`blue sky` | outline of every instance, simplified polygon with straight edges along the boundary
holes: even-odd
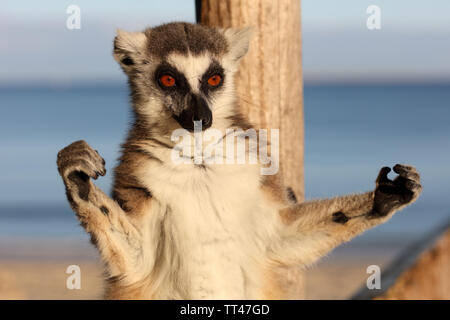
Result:
[[[450,80],[450,18],[450,0],[426,0],[302,0],[303,58],[305,79],[312,82],[405,80],[412,81]],[[194,1],[185,0],[147,1],[138,0],[118,1],[37,1],[25,0],[17,1],[3,0],[0,16],[0,27],[6,40],[0,42],[0,84],[46,82],[62,85],[83,81],[124,81],[124,77],[111,57],[112,41],[116,28],[136,30],[174,20],[194,21]],[[66,9],[69,4],[78,4],[81,9],[81,30],[69,30],[65,28]],[[366,8],[373,3],[381,8],[381,30],[369,31],[365,25],[367,17]]]
[[[72,141],[84,139],[97,148],[107,161],[108,175],[97,183],[105,192],[109,188],[118,148],[127,127],[129,105],[123,73],[112,57],[112,44],[116,28],[135,30],[175,20],[194,21],[194,1],[185,0],[145,1],[130,0],[126,1],[59,0],[51,1],[2,0],[0,23],[2,38],[0,42],[0,85],[25,83],[64,86],[79,82],[121,83],[117,90],[47,90],[0,90],[0,137],[5,138],[0,142],[1,168],[7,168],[0,179],[0,204],[24,202],[33,203],[66,203],[63,184],[56,170],[55,159],[57,151]],[[416,210],[433,214],[445,207],[446,176],[448,171],[448,143],[445,127],[448,100],[447,87],[433,95],[421,96],[418,89],[395,99],[382,92],[381,108],[392,110],[380,112],[377,107],[377,94],[353,93],[360,98],[355,100],[353,95],[341,96],[341,104],[335,108],[334,94],[314,93],[314,86],[305,89],[307,195],[321,196],[344,190],[342,181],[346,182],[349,191],[367,190],[372,183],[376,168],[401,161],[423,165],[428,203]],[[423,81],[450,80],[450,0],[385,0],[302,0],[302,12],[304,73],[306,82]],[[382,30],[370,31],[365,27],[367,5],[380,5]],[[66,7],[77,3],[81,9],[81,30],[69,31],[66,27]],[[324,120],[319,106],[331,108],[340,120]],[[411,102],[419,106],[415,113],[392,113]],[[377,124],[391,124],[385,135],[392,130],[396,133],[384,138],[378,134]],[[363,149],[367,141],[378,142],[378,148]],[[372,111],[372,118],[365,119],[360,113]],[[354,113],[360,117],[359,127],[353,121]],[[348,159],[357,164],[356,169],[347,164]],[[356,157],[347,156],[346,146]],[[330,150],[327,144],[328,137],[333,144]],[[329,136],[314,136],[317,131]],[[381,114],[388,120],[378,122]],[[370,121],[371,131],[363,124]],[[361,107],[349,110],[355,103]],[[386,139],[388,149],[381,146]],[[397,120],[405,127],[395,125]],[[339,134],[349,138],[345,141]]]
[[[412,32],[423,31],[441,32],[450,30],[450,21],[449,17],[450,7],[450,1],[446,0],[434,0],[430,1],[422,0],[342,0],[338,1],[334,0],[302,0],[303,20],[303,24],[309,28],[320,28],[327,26],[334,28],[353,28],[365,29],[366,9],[369,5],[376,5],[380,7],[382,15],[382,29]]]

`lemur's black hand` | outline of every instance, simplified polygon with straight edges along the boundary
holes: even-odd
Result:
[[[422,189],[420,182],[420,176],[414,167],[406,165],[396,164],[393,169],[399,175],[393,180],[388,179],[388,173],[392,170],[388,167],[383,167],[380,171],[376,183],[373,211],[368,215],[374,218],[385,216],[397,209],[416,200]]]
[[[63,149],[58,153],[57,162],[58,170],[63,179],[66,186],[67,194],[70,202],[71,198],[71,193],[77,189],[79,197],[84,200],[87,200],[89,193],[89,178],[97,179],[99,175],[105,175],[106,171],[104,166],[105,162],[98,152],[92,149],[85,141],[81,140],[73,143]]]

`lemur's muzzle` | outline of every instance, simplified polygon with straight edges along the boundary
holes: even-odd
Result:
[[[187,107],[177,116],[173,115],[174,119],[185,129],[190,131],[194,131],[194,121],[201,121],[202,130],[206,130],[208,128],[212,125],[212,113],[206,101],[201,97],[192,93],[189,98],[188,96]]]

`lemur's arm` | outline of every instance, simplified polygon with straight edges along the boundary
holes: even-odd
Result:
[[[277,245],[273,248],[274,260],[282,264],[310,264],[338,245],[371,228],[388,220],[395,212],[416,200],[422,189],[419,175],[413,167],[404,165],[396,165],[393,170],[400,175],[392,181],[387,176],[391,169],[387,167],[382,168],[376,181],[376,187],[374,191],[356,195],[352,195],[323,200],[312,201],[294,205],[283,209],[279,212],[282,223],[281,241],[277,241]]]
[[[130,277],[129,282],[133,281],[132,277],[138,273],[139,261],[143,257],[142,246],[142,231],[139,227],[138,220],[135,215],[130,215],[125,212],[118,203],[106,195],[90,179],[97,179],[99,175],[105,175],[106,171],[104,167],[105,163],[102,157],[84,141],[77,141],[58,152],[57,163],[59,172],[65,184],[67,197],[72,208],[76,213],[82,225],[91,236],[92,241],[99,249],[101,256],[106,265],[109,276],[123,278]]]

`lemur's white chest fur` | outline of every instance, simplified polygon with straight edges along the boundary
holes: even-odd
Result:
[[[200,299],[204,298],[223,299],[242,299],[256,296],[261,284],[259,279],[267,242],[273,232],[267,228],[276,227],[274,209],[262,197],[259,184],[260,174],[258,165],[236,165],[214,164],[203,167],[192,164],[176,165],[169,161],[162,164],[149,163],[143,171],[142,181],[151,191],[157,201],[150,216],[162,222],[158,224],[150,223],[158,228],[164,225],[165,241],[166,250],[163,259],[175,259],[165,272],[174,274],[159,274],[160,281],[166,282],[181,281],[181,284],[165,283],[157,294],[162,294],[161,298],[183,298]],[[165,297],[165,288],[172,288]],[[159,245],[150,241],[148,245]],[[167,243],[169,236],[171,244]]]

